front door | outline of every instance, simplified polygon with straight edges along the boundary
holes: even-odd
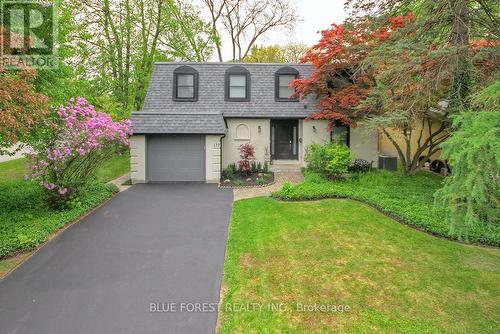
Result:
[[[298,120],[271,120],[271,152],[273,160],[289,160],[298,159]]]

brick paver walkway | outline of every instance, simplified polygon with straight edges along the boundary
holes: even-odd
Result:
[[[234,197],[234,201],[242,199],[252,198],[255,197],[270,196],[272,192],[279,190],[286,181],[296,184],[303,182],[303,175],[299,172],[276,172],[275,175],[275,183],[266,187],[246,188],[233,189]]]

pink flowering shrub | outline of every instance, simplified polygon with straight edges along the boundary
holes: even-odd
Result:
[[[81,187],[92,181],[96,170],[101,164],[115,154],[122,154],[129,146],[128,136],[132,134],[130,120],[114,122],[108,114],[95,111],[94,107],[88,103],[86,99],[80,97],[71,99],[67,105],[59,107],[55,116],[47,123],[47,133],[34,147],[35,153],[30,155],[31,163],[29,178],[37,181],[44,187],[49,195],[51,205],[57,205],[70,199],[76,194]]]

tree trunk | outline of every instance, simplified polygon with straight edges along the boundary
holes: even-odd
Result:
[[[429,132],[426,139],[422,141],[420,139],[421,134],[420,134],[415,147],[415,153],[412,153],[411,144],[411,136],[408,129],[404,132],[405,136],[403,146],[398,143],[395,138],[391,135],[387,129],[382,129],[382,131],[397,150],[400,161],[404,169],[404,173],[410,176],[414,175],[421,170],[424,165],[426,160],[439,150],[439,145],[448,137],[449,133],[444,122],[436,131],[431,132],[431,126],[429,126]],[[423,127],[425,121],[429,123],[433,121],[426,119],[422,124]]]
[[[470,90],[470,64],[468,63],[469,35],[469,15],[468,0],[448,0],[452,15],[452,28],[450,34],[450,44],[455,47],[455,71],[452,85],[450,93],[450,111],[453,112],[461,111],[467,108],[468,104],[467,101]]]

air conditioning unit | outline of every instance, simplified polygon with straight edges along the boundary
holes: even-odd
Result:
[[[397,171],[397,158],[392,156],[382,155],[380,155],[379,158],[379,169],[391,170],[392,171]]]

